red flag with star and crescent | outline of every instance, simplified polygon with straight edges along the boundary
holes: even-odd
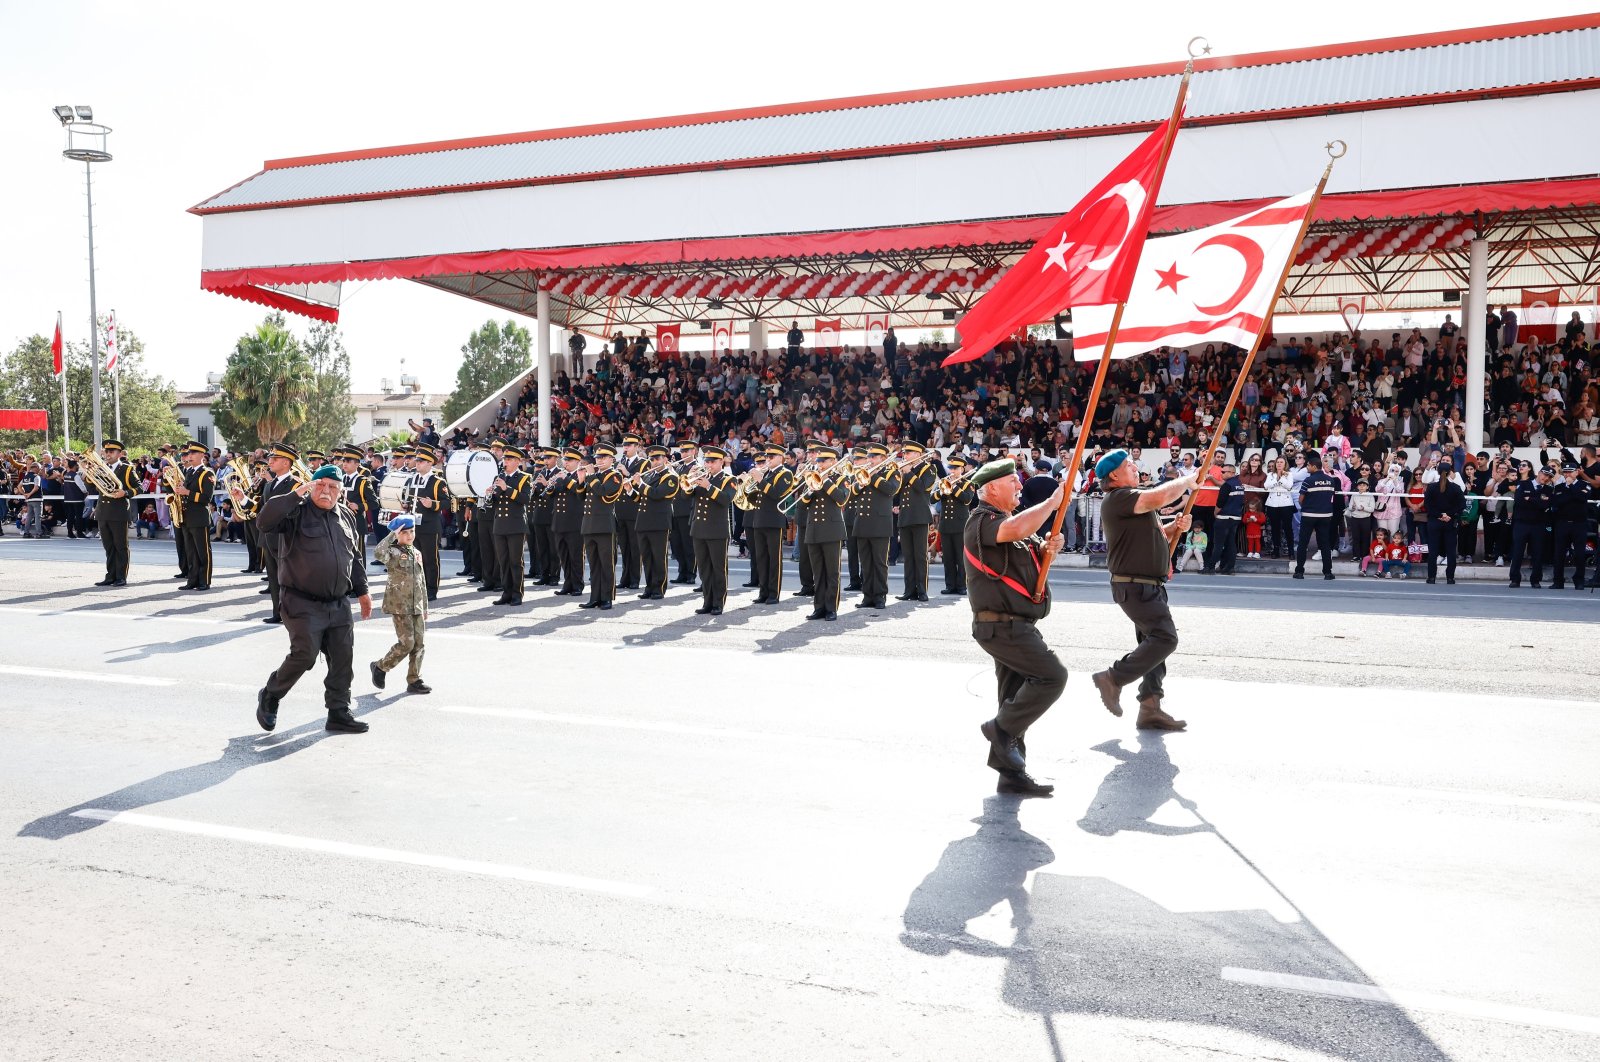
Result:
[[[58,311],[58,318],[52,343],[53,365],[53,375],[55,379],[59,380],[64,370],[62,324],[61,315]]]
[[[1128,359],[1161,346],[1186,346],[1203,342],[1226,343],[1249,349],[1270,316],[1287,262],[1298,249],[1300,232],[1315,193],[1308,191],[1211,227],[1145,241],[1110,357]],[[1111,306],[1073,307],[1074,353],[1078,360],[1097,360],[1104,349],[1114,310]]]
[[[1163,122],[1051,228],[972,308],[960,321],[961,347],[942,362],[946,366],[976,360],[1015,333],[1018,327],[1048,320],[1069,307],[1115,303],[1125,300],[1166,166],[1164,148],[1169,122]]]

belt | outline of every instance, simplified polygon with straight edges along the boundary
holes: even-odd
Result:
[[[1164,585],[1164,580],[1144,577],[1111,575],[1111,583],[1131,583],[1154,586],[1160,586]]]
[[[332,604],[344,601],[344,597],[332,598],[328,598],[312,595],[292,587],[282,586],[282,591],[297,597],[314,602],[324,604]]]
[[[973,614],[974,622],[1002,623],[1016,621],[1031,623],[1034,621],[1030,618],[1014,614],[987,610],[975,610]]]

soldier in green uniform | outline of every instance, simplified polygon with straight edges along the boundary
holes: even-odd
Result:
[[[940,504],[939,523],[944,579],[943,595],[966,596],[965,568],[962,553],[962,537],[975,496],[975,489],[969,479],[963,479],[969,468],[969,460],[954,450],[949,457],[949,475],[941,481],[935,492],[935,498]]]
[[[640,562],[637,534],[638,499],[625,493],[617,502],[615,510],[616,529],[615,538],[621,557],[621,570],[618,585],[626,589],[637,589],[640,575]],[[640,471],[646,465],[641,451],[642,439],[634,433],[625,433],[622,439],[622,452],[616,468],[624,481]]]
[[[695,552],[695,562],[702,584],[703,604],[695,614],[721,615],[725,604],[727,585],[727,556],[731,533],[732,500],[734,492],[732,478],[724,468],[728,453],[718,446],[708,446],[703,449],[704,467],[697,476],[688,477],[686,483],[693,506],[691,531]]]
[[[423,554],[415,546],[416,517],[411,514],[401,514],[388,523],[389,534],[374,547],[374,557],[386,567],[388,574],[381,610],[391,616],[396,631],[396,642],[380,660],[370,663],[369,668],[374,686],[379,689],[385,688],[386,673],[407,659],[407,693],[431,694],[421,675],[428,598]]]
[[[856,494],[865,500],[855,521],[854,541],[860,545],[861,558],[862,600],[855,606],[860,608],[883,609],[887,604],[890,541],[894,531],[894,504],[902,483],[901,471],[893,461],[886,461],[888,450],[883,444],[872,443],[862,448],[863,457],[858,466],[864,470],[878,464],[865,485]]]
[[[673,519],[670,541],[672,555],[677,564],[678,572],[672,581],[681,584],[693,584],[697,579],[696,562],[696,550],[692,533],[692,518],[694,501],[685,489],[673,501]],[[681,472],[680,481],[686,481],[693,472],[698,451],[698,444],[689,440],[679,443],[679,455],[677,466]]]
[[[563,575],[562,587],[555,592],[559,596],[578,596],[584,589],[581,494],[581,485],[577,473],[584,456],[579,449],[568,447],[563,453],[564,470],[553,478],[550,489],[552,494],[552,532],[555,537]]]
[[[197,441],[190,441],[184,448],[184,493],[181,499],[183,517],[182,530],[189,578],[181,589],[200,591],[209,590],[212,577],[211,512],[216,483],[215,475],[205,464],[210,449]]]
[[[638,486],[640,498],[636,527],[639,539],[644,592],[638,596],[645,601],[663,599],[669,582],[668,569],[668,543],[673,517],[673,502],[680,492],[680,481],[669,462],[669,453],[665,446],[651,445],[646,452],[649,467],[640,475]]]
[[[553,448],[543,448],[538,451],[541,466],[534,481],[535,494],[532,507],[533,545],[531,550],[535,564],[529,569],[536,572],[536,585],[557,586],[560,580],[560,560],[552,530],[553,496],[550,489],[551,480],[559,474],[558,461],[561,453]]]
[[[623,478],[615,466],[616,450],[610,443],[600,443],[593,450],[595,469],[592,474],[579,473],[583,498],[581,530],[590,577],[590,596],[579,608],[609,610],[613,607],[616,587],[616,506],[622,494]]]
[[[525,458],[524,451],[514,446],[504,448],[504,471],[494,482],[490,495],[494,514],[493,537],[495,545],[496,567],[502,581],[503,593],[493,604],[514,607],[523,603],[524,579],[522,560],[526,530],[526,508],[531,498],[531,478],[521,467]]]
[[[132,467],[125,460],[125,448],[120,440],[106,439],[102,447],[105,462],[120,485],[118,490],[101,494],[95,508],[95,518],[106,560],[106,577],[95,586],[125,586],[130,560],[128,537],[130,499],[140,491]]]
[[[840,594],[839,552],[847,534],[844,515],[854,490],[855,478],[850,474],[829,475],[839,458],[839,451],[820,444],[815,451],[815,471],[811,474],[812,482],[820,481],[820,487],[814,490],[808,483],[801,496],[800,506],[806,511],[805,548],[810,557],[810,567],[814,580],[813,609],[807,620],[836,620]]]
[[[926,448],[917,442],[906,442],[902,448],[902,483],[896,502],[903,570],[903,592],[897,600],[927,602],[929,527],[933,519],[931,503],[933,486],[939,480],[939,471],[934,458],[926,457]]]
[[[783,534],[787,519],[778,507],[778,503],[795,484],[793,473],[783,463],[786,453],[783,447],[771,444],[764,452],[765,466],[755,484],[749,492],[749,497],[756,507],[746,512],[745,527],[750,546],[751,566],[758,588],[755,604],[777,604],[781,596]]]
[[[436,601],[439,585],[439,544],[443,529],[442,512],[450,503],[451,494],[447,486],[435,470],[438,457],[432,449],[422,444],[414,448],[413,461],[415,467],[414,492],[417,521],[415,533],[416,547],[422,556],[426,576],[427,596],[429,601]],[[516,570],[521,573],[520,554],[515,560]]]

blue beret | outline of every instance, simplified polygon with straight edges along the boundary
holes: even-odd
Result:
[[[1102,456],[1095,466],[1095,473],[1097,478],[1103,480],[1118,469],[1130,456],[1126,450],[1116,449]]]
[[[417,522],[415,516],[411,514],[402,514],[396,516],[390,520],[387,526],[391,532],[398,532],[404,530],[411,530],[415,528]]]
[[[331,465],[323,465],[313,472],[311,477],[313,481],[324,479],[333,479],[342,481],[342,473]]]

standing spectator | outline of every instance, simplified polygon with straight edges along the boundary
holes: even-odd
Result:
[[[1437,567],[1442,552],[1447,562],[1446,575],[1448,585],[1454,585],[1459,541],[1457,525],[1465,506],[1464,490],[1453,474],[1440,474],[1425,488],[1424,505],[1427,518],[1427,534],[1429,550],[1427,583],[1436,583]]]
[[[1293,491],[1294,487],[1287,460],[1280,457],[1274,460],[1272,470],[1265,478],[1267,520],[1272,542],[1272,557],[1276,559],[1292,555],[1293,519],[1296,505]]]
[[[1531,586],[1539,589],[1543,576],[1543,564],[1546,545],[1546,525],[1549,521],[1554,500],[1554,492],[1549,469],[1541,468],[1535,473],[1530,463],[1523,462],[1513,498],[1511,564],[1509,585],[1513,588],[1520,587],[1522,580],[1522,565],[1525,557],[1532,552]]]
[[[1510,352],[1515,347],[1518,337],[1518,317],[1515,311],[1509,307],[1503,307],[1499,313],[1502,331],[1500,349]]]
[[[1366,558],[1374,535],[1375,515],[1378,505],[1377,497],[1370,490],[1370,482],[1365,476],[1354,483],[1354,492],[1346,502],[1345,517],[1351,540],[1351,556]]]
[[[792,369],[798,366],[805,337],[796,320],[791,322],[791,327],[787,333],[787,368]]]
[[[570,369],[570,374],[575,378],[581,378],[584,373],[583,357],[587,346],[587,341],[582,332],[574,331],[569,338],[568,342]]]
[[[1263,544],[1263,531],[1267,522],[1262,493],[1246,494],[1245,508],[1243,518],[1247,556],[1253,559],[1261,559]]]

